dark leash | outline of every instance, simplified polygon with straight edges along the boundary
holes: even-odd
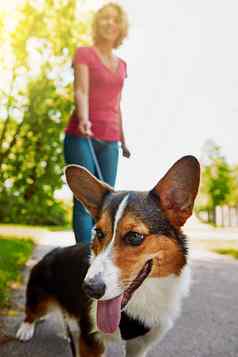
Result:
[[[87,139],[91,155],[93,159],[96,169],[98,176],[98,178],[102,181],[104,181],[100,166],[97,159],[94,148],[92,142],[91,138],[88,137]]]
[[[77,351],[73,335],[67,322],[65,321],[66,326],[66,330],[69,341],[69,343],[72,354],[73,357],[77,357]]]

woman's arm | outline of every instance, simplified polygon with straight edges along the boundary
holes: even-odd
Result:
[[[89,120],[89,70],[87,65],[83,64],[74,64],[74,95],[76,108],[76,112],[79,119],[79,129],[81,134],[87,136],[92,136],[91,128],[91,124]]]

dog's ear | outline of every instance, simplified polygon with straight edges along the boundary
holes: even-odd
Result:
[[[198,160],[192,156],[184,156],[173,165],[162,179],[158,183],[151,192],[156,197],[169,220],[174,226],[178,228],[183,225],[192,213],[195,198],[198,192],[200,177],[200,166]]]
[[[65,174],[67,182],[76,199],[78,199],[86,208],[91,214],[95,218],[97,218],[104,196],[108,193],[114,191],[112,187],[106,184],[99,180],[94,176],[85,168],[81,166],[77,165],[68,165],[65,169]]]

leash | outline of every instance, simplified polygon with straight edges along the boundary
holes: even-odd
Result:
[[[78,356],[77,355],[76,345],[75,344],[73,335],[67,322],[65,322],[66,324],[66,329],[67,335],[69,339],[69,344],[71,349],[72,355],[74,357]]]
[[[87,139],[91,155],[93,159],[96,169],[98,176],[98,178],[102,181],[104,181],[100,166],[97,159],[94,148],[92,142],[91,138],[87,137]]]

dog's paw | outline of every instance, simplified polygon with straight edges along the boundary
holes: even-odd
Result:
[[[33,336],[35,328],[34,323],[23,322],[19,328],[16,334],[17,339],[19,339],[21,341],[26,341],[30,340]]]

